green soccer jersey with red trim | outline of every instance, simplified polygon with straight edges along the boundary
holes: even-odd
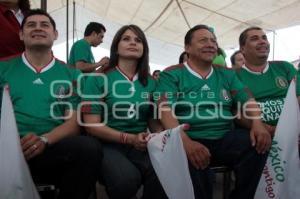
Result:
[[[268,124],[273,125],[277,125],[278,120],[283,107],[284,102],[290,82],[294,78],[296,71],[294,67],[290,63],[283,61],[270,61],[262,73],[255,72],[251,71],[244,65],[241,69],[237,69],[237,74],[241,81],[249,88],[256,100],[259,104],[262,110],[262,120]]]
[[[63,116],[64,116],[66,110],[76,110],[80,99],[77,93],[77,79],[80,73],[79,70],[69,68],[63,63],[53,58],[47,66],[43,67],[41,71],[37,71],[27,60],[23,52],[22,55],[6,61],[0,62],[0,81],[1,85],[8,84],[17,124],[20,135],[23,136],[30,132],[36,133],[37,135],[41,135],[50,131],[64,122]]]
[[[90,44],[84,39],[82,39],[77,41],[73,44],[73,45],[70,52],[70,55],[68,63],[73,66],[77,65],[76,64],[76,62],[81,61],[88,63],[95,63],[94,57],[92,52]]]
[[[193,139],[218,139],[223,137],[225,133],[229,131],[232,127],[233,115],[231,111],[239,102],[242,104],[249,100],[249,95],[244,86],[237,77],[234,71],[221,67],[213,66],[209,75],[204,79],[187,65],[189,64],[180,64],[168,68],[160,74],[160,77],[156,92],[153,98],[158,101],[159,106],[166,102],[173,110],[180,124],[187,123],[192,127],[186,133]]]
[[[151,96],[156,86],[156,82],[149,74],[147,86],[143,86],[136,76],[132,79],[130,79],[124,75],[119,68],[116,67],[104,74],[102,72],[97,76],[93,76],[86,78],[86,81],[84,89],[84,103],[92,102],[94,105],[84,105],[81,111],[87,114],[100,114],[103,123],[110,127],[118,130],[124,132],[136,134],[147,130],[147,122],[149,118],[153,118],[153,102],[151,102]]]

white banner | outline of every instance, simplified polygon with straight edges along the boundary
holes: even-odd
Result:
[[[12,105],[7,87],[5,87],[3,92],[1,114],[0,139],[0,199],[38,199],[40,198],[37,192],[29,171],[28,167],[23,154],[20,143],[20,139],[18,133]]]
[[[299,107],[296,95],[295,83],[293,80],[290,85],[284,105],[276,130],[275,134],[266,164],[263,171],[256,193],[255,199],[300,199],[300,165],[298,147],[298,139],[300,131],[300,118]]]
[[[190,176],[186,154],[183,145],[180,134],[180,131],[183,126],[179,126],[173,129],[169,129],[157,134],[150,134],[148,144],[147,146],[152,164],[157,175],[167,195],[171,199],[194,199],[194,192],[192,182]]]

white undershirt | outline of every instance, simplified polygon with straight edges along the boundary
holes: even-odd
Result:
[[[13,10],[11,10],[15,16],[20,25],[21,25],[22,22],[24,18],[24,16],[21,10],[20,9],[16,12]]]

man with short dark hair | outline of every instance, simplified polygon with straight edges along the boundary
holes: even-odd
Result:
[[[100,61],[95,63],[94,57],[92,52],[91,50],[91,46],[96,47],[102,43],[103,41],[104,35],[106,31],[105,27],[101,24],[96,22],[90,22],[87,26],[84,33],[84,38],[74,43],[71,49],[69,60],[69,64],[79,69],[83,72],[93,72],[99,67],[107,65],[109,61],[109,57],[103,57]]]
[[[245,64],[239,69],[237,71],[238,76],[243,83],[248,86],[256,100],[259,104],[262,110],[262,119],[270,134],[273,136],[279,117],[281,113],[290,82],[296,74],[296,71],[292,64],[285,61],[268,61],[270,46],[266,33],[259,27],[250,27],[242,32],[239,38],[240,49],[245,59]],[[242,125],[245,125],[249,127],[250,123],[245,120]]]
[[[29,165],[34,181],[41,183],[49,183],[54,184],[59,190],[59,199],[87,199],[95,184],[98,173],[97,167],[100,163],[101,159],[100,147],[97,141],[88,136],[77,136],[79,133],[76,110],[78,105],[81,100],[77,93],[77,80],[80,74],[79,70],[70,68],[65,64],[53,57],[51,48],[58,35],[54,21],[50,15],[42,10],[38,9],[29,12],[22,22],[20,34],[20,39],[25,43],[25,50],[22,55],[0,62],[0,86],[8,84],[10,96],[12,100],[14,110],[23,153]]]
[[[218,66],[212,65],[213,60],[217,53],[217,44],[216,39],[209,27],[202,25],[197,25],[188,31],[185,37],[185,51],[188,53],[189,57],[186,63],[173,66],[166,69],[160,74],[160,78],[157,90],[161,97],[157,99],[161,116],[161,122],[166,129],[173,128],[181,124],[186,123],[190,124],[190,130],[180,132],[187,156],[196,199],[212,199],[212,185],[209,166],[218,165],[226,165],[234,170],[236,177],[236,183],[235,188],[230,198],[235,199],[253,199],[267,156],[266,152],[269,148],[271,144],[271,137],[259,118],[260,111],[256,103],[249,95],[245,87],[238,79],[234,71]],[[252,122],[252,127],[250,132],[243,129],[238,129],[232,130],[233,116],[231,111],[237,104],[242,104],[244,108],[244,112],[249,116]]]

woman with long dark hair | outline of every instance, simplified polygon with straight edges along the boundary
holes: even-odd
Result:
[[[134,197],[137,191],[142,184],[144,185],[143,198],[166,198],[164,192],[151,165],[148,153],[146,150],[147,138],[147,128],[156,132],[161,130],[159,125],[149,118],[152,118],[154,105],[150,100],[152,92],[155,90],[156,81],[149,75],[149,50],[146,38],[142,30],[137,25],[125,25],[116,34],[112,42],[110,56],[110,61],[107,67],[102,69],[103,74],[87,78],[84,90],[86,105],[82,106],[86,129],[88,133],[101,139],[103,143],[103,159],[101,167],[101,179],[106,187],[107,193],[111,199],[119,198],[128,199]]]

